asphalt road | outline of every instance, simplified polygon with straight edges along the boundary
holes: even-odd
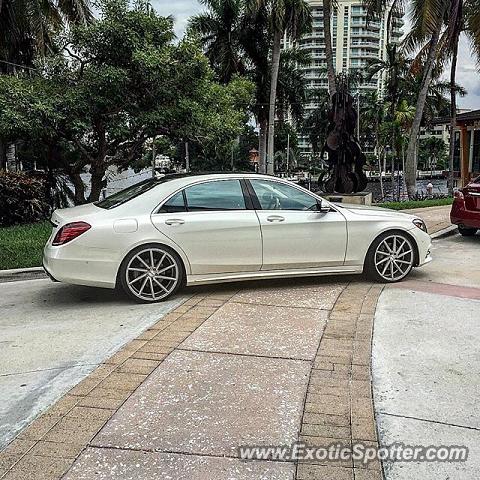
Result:
[[[182,301],[183,297],[177,297],[170,301],[154,305],[137,305],[109,290],[54,284],[48,278],[0,283],[0,449],[39,414],[92,371],[101,362],[156,321]]]
[[[460,463],[438,462],[385,462],[384,467],[387,480],[409,480],[416,477],[425,480],[477,480],[480,469],[480,394],[479,383],[480,361],[480,269],[478,265],[480,254],[480,234],[472,238],[465,238],[457,235],[434,242],[433,254],[434,262],[412,274],[409,281],[385,289],[380,298],[375,318],[372,364],[375,407],[381,445],[386,446],[398,442],[410,445],[466,445],[469,449],[468,461]]]

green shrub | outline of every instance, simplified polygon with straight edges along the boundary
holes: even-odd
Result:
[[[22,172],[12,172],[0,171],[0,226],[9,226],[17,224],[32,223],[45,218],[48,214],[49,208],[46,198],[46,194],[44,182],[39,179]]]
[[[453,202],[453,198],[447,197],[448,198],[416,200],[397,202],[389,202],[379,203],[375,205],[377,206],[387,208],[395,210],[403,210],[421,208],[430,207],[451,205]]]

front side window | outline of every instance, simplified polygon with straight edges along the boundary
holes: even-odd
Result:
[[[318,206],[318,202],[316,198],[294,187],[282,183],[265,180],[251,180],[252,186],[257,196],[262,209],[265,210],[295,210],[300,211],[317,210]]]
[[[217,211],[240,210],[246,209],[245,201],[241,185],[239,180],[224,180],[220,181],[213,181],[191,186],[185,189],[188,212],[201,211]]]

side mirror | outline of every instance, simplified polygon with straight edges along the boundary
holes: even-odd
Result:
[[[317,212],[323,213],[327,213],[331,210],[329,205],[320,200],[318,200],[317,203]]]

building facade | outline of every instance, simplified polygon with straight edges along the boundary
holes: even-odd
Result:
[[[382,19],[367,21],[366,10],[361,0],[337,0],[337,8],[333,8],[332,21],[332,40],[335,68],[336,72],[352,73],[356,71],[366,74],[368,61],[375,58],[386,59],[386,41],[392,43],[399,42],[402,35],[403,20],[401,15],[392,16],[392,29],[388,39],[387,30],[388,11]],[[299,41],[299,47],[310,52],[311,62],[309,66],[303,67],[310,88],[314,89],[323,88],[328,89],[326,69],[322,0],[309,0],[312,9],[313,19],[313,30]],[[381,93],[385,80],[385,74],[379,74],[359,85],[359,90],[373,90]],[[307,137],[300,137],[299,147],[303,154],[311,154],[311,146]],[[305,106],[307,115],[318,106],[313,102]]]

